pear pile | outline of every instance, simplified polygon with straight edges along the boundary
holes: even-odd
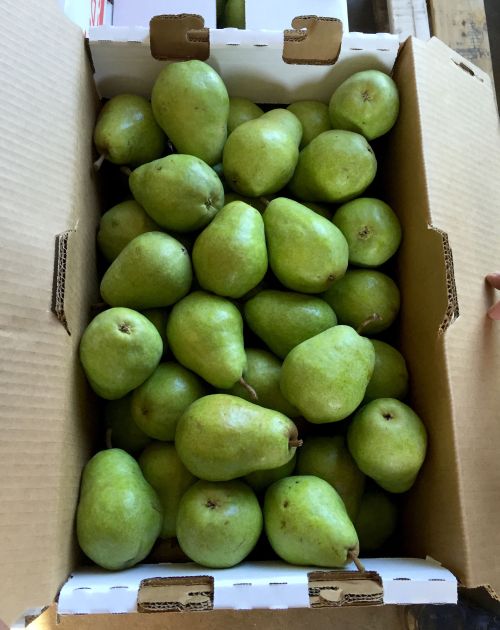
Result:
[[[220,76],[203,61],[166,64],[155,81],[150,101],[128,93],[109,99],[97,119],[93,141],[100,155],[95,167],[126,171],[130,195],[102,215],[96,240],[104,269],[99,290],[105,306],[87,326],[80,341],[80,360],[91,388],[102,399],[106,441],[84,468],[77,514],[77,537],[87,557],[108,570],[124,569],[144,560],[165,541],[174,539],[187,559],[215,569],[233,566],[263,547],[288,563],[338,568],[358,559],[358,554],[384,552],[397,525],[397,495],[410,490],[425,459],[427,440],[424,424],[407,404],[409,375],[404,357],[391,343],[400,305],[399,288],[388,272],[403,235],[397,215],[385,201],[364,194],[375,178],[378,160],[369,142],[391,130],[400,109],[397,89],[391,78],[376,70],[355,73],[336,89],[329,104],[312,101],[293,102],[288,108],[262,108],[244,98],[231,98]]]

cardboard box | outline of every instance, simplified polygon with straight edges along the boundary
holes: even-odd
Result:
[[[48,605],[82,559],[74,538],[74,517],[81,471],[93,448],[95,405],[78,363],[78,342],[98,297],[95,256],[95,232],[100,212],[99,182],[92,169],[92,132],[99,103],[82,32],[62,16],[55,2],[35,0],[28,5],[4,0],[0,9],[2,88],[0,103],[0,216],[2,220],[0,259],[0,427],[0,617],[10,622],[24,612]],[[384,198],[397,210],[405,230],[398,265],[402,290],[401,328],[403,351],[410,367],[412,403],[429,430],[429,453],[418,482],[408,496],[402,553],[409,559],[396,567],[375,561],[369,592],[385,601],[410,602],[421,581],[415,571],[422,567],[428,601],[449,600],[453,579],[433,563],[421,565],[410,558],[434,557],[468,588],[483,585],[500,592],[499,515],[500,328],[484,316],[495,297],[483,279],[499,263],[500,235],[498,228],[500,149],[497,111],[488,77],[436,39],[426,43],[409,39],[399,52],[393,73],[401,94],[401,115],[379,156],[384,177]],[[340,609],[331,591],[350,592],[353,573],[315,572],[304,581],[304,571],[282,565],[272,568],[273,575],[287,574],[285,585],[265,586],[266,567],[241,566],[231,586],[231,605],[243,601],[237,588],[247,589],[250,603],[254,596],[244,575],[253,575],[269,601],[289,605],[293,578],[300,607],[321,599],[329,608],[318,610],[182,613],[60,616],[61,627],[156,627],[168,623],[173,627],[219,627],[268,622],[282,628],[341,620],[344,628],[360,618],[357,609]],[[260,47],[243,40],[237,47],[212,45],[210,61],[239,93],[257,94],[256,100],[287,100],[317,94],[319,75],[322,98],[342,75],[341,57],[334,66],[286,65],[271,44],[262,51],[280,67],[252,72]],[[92,44],[93,57],[101,89],[121,88],[127,65],[143,76],[143,90],[163,62],[144,57],[145,43],[124,41]],[[115,574],[96,572],[92,588],[82,581],[81,595],[89,594],[89,612],[103,578],[105,590],[121,592]],[[363,49],[351,52],[354,67],[373,63],[377,57]],[[105,48],[121,63],[114,80],[110,65],[103,71]],[[140,574],[154,579],[170,569],[164,564]],[[308,39],[301,34],[291,44],[308,47]],[[271,598],[269,588],[281,590],[283,600]],[[146,606],[156,601],[148,595],[142,599]]]

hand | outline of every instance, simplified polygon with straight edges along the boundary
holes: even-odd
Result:
[[[486,281],[494,288],[500,290],[500,272],[497,272],[486,275]],[[500,320],[500,301],[488,309],[487,313],[488,317],[494,320]]]

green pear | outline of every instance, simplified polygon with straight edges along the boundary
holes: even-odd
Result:
[[[144,309],[168,306],[178,301],[189,291],[192,280],[191,262],[186,248],[178,241],[167,234],[160,232],[148,232],[134,238],[111,264],[102,278],[100,289],[103,300],[111,306],[125,306],[136,309]]]
[[[330,100],[329,107],[330,120],[333,128],[353,131],[362,134],[367,140],[372,140],[388,132],[396,122],[399,111],[399,98],[398,89],[391,77],[381,71],[370,69],[353,74],[337,87]]]
[[[266,209],[267,202],[260,198],[255,198],[249,197],[230,191],[225,193],[224,205],[228,205],[230,203],[234,201],[242,201],[256,209],[261,213]]]
[[[130,94],[120,94],[112,98],[104,105],[99,114],[94,131],[94,142],[99,153],[114,164],[136,166],[149,162],[161,156],[165,149],[166,141],[164,133],[155,120],[150,103],[141,96]]]
[[[107,401],[104,408],[104,417],[107,428],[107,441],[109,446],[115,448],[119,448],[126,451],[131,454],[137,453],[144,449],[150,442],[151,438],[142,431],[137,425],[132,417],[131,406],[131,393],[126,396],[116,400]]]
[[[307,201],[302,201],[302,205],[303,205],[312,210],[321,216],[331,221],[333,215],[333,211],[326,205]]]
[[[214,483],[200,480],[187,490],[180,502],[177,520],[177,534],[180,546],[189,558],[201,565],[212,568],[226,568],[234,566],[243,560],[255,546],[261,533],[263,524],[262,512],[254,492],[243,482],[238,480]]]
[[[93,456],[84,468],[76,517],[77,536],[80,547],[88,557],[101,567],[110,570],[121,570],[132,566],[144,559],[150,551],[161,530],[162,518],[162,508],[157,494],[144,478],[138,465],[134,458],[121,449],[108,449]]]
[[[284,561],[298,565],[313,565],[327,567],[338,567],[346,565],[353,556],[357,557],[359,549],[358,537],[340,496],[334,488],[324,480],[314,476],[292,476],[280,480],[271,485],[266,492],[263,511],[266,534],[273,549]]]
[[[301,343],[288,354],[283,362],[280,386],[285,397],[301,411],[303,416],[312,423],[326,423],[341,420],[350,415],[359,405],[363,399],[367,385],[373,372],[375,359],[375,351],[369,339],[360,336],[350,326],[340,325],[329,329]]]
[[[235,201],[223,207],[214,219],[201,233],[195,241],[192,254],[193,266],[199,283],[202,288],[222,296],[237,298],[241,297],[256,286],[264,277],[267,271],[268,263],[264,223],[261,215],[256,209],[241,201]]]
[[[340,230],[330,222],[304,206],[290,199],[279,197],[270,202],[263,215],[270,267],[280,282],[289,289],[305,293],[317,293],[325,291],[333,282],[344,275],[348,264],[348,246],[346,240]]]
[[[372,182],[376,174],[377,168],[377,162],[374,152],[366,140],[362,135],[353,132],[340,130],[330,130],[322,133],[315,138],[301,151],[293,177],[289,183],[289,188],[293,195],[299,199],[314,202],[344,202],[361,195]]]
[[[295,102],[289,105],[287,109],[297,116],[301,123],[303,131],[302,140],[299,148],[302,149],[308,144],[317,136],[322,133],[331,129],[328,105],[319,101],[305,100]]]
[[[235,396],[224,394],[213,394],[199,399],[190,405],[178,422],[175,441],[177,451],[185,466],[197,477],[211,481],[226,481],[240,477],[254,471],[280,467],[291,459],[300,443],[297,439],[297,430],[294,424],[289,418],[278,412],[264,408]]]
[[[224,28],[232,28],[245,29],[246,24],[245,13],[245,0],[226,0],[224,15]]]
[[[135,198],[155,221],[165,229],[183,232],[195,230],[207,225],[224,204],[224,190],[223,185],[217,173],[200,159],[191,155],[173,154],[143,165],[132,172],[129,178],[130,189]]]
[[[392,398],[403,399],[406,395],[408,391],[408,372],[405,359],[397,349],[387,343],[377,340],[371,340],[375,350],[375,365],[372,377],[366,389],[364,403],[379,398]]]
[[[167,338],[173,354],[180,363],[200,376],[214,387],[228,389],[241,379],[246,365],[246,358],[243,341],[243,321],[237,307],[227,299],[201,291],[195,291],[176,304],[172,310],[167,325]]]
[[[171,538],[176,536],[176,522],[179,503],[186,490],[198,480],[183,465],[172,443],[153,442],[145,448],[139,457],[138,462],[145,479],[154,489],[157,493],[162,507],[163,519],[160,538]]]
[[[293,175],[299,155],[298,147],[302,136],[302,128],[299,120],[289,111],[279,108],[267,112],[258,118],[241,124],[230,134],[224,147],[223,156],[224,175],[228,185],[240,194],[255,197],[272,194],[282,189]]]
[[[272,409],[292,418],[300,415],[299,411],[285,399],[280,389],[281,361],[265,350],[260,349],[246,348],[247,366],[243,373],[244,382],[250,383],[257,396],[257,401],[260,406]],[[227,393],[243,398],[254,403],[255,399],[245,386],[237,382]]]
[[[320,436],[312,436],[304,440],[304,444],[299,451],[296,469],[297,475],[313,475],[326,481],[334,487],[344,502],[346,510],[350,518],[354,519],[358,511],[365,484],[365,476],[359,469],[347,448],[344,437],[339,435],[334,437]]]
[[[140,313],[127,308],[110,308],[97,315],[86,328],[81,338],[79,352],[81,362],[92,389],[101,397],[110,400],[121,398],[144,382],[154,371],[159,363],[163,351],[161,337],[152,323]]]
[[[97,240],[98,246],[101,252],[108,261],[112,262],[119,254],[129,242],[137,236],[146,232],[159,230],[159,227],[136,201],[130,200],[116,205],[104,213],[100,219]]]
[[[169,310],[164,308],[154,308],[141,311],[144,316],[155,326],[159,333],[162,339],[163,345],[163,358],[167,353],[168,347],[166,335],[166,327],[168,319]]]
[[[236,97],[230,97],[229,102],[229,114],[227,126],[228,126],[228,136],[237,127],[243,123],[260,117],[264,112],[260,107],[248,99]]]
[[[397,508],[393,501],[387,494],[380,490],[373,489],[366,492],[361,499],[360,507],[354,522],[358,535],[362,551],[375,551],[382,547],[390,538],[396,529],[398,513]]]
[[[244,304],[244,314],[245,320],[253,332],[260,337],[271,350],[278,356],[284,359],[293,348],[304,341],[337,324],[337,319],[335,313],[325,301],[317,297],[298,293],[273,290],[262,290]]]
[[[327,290],[323,297],[336,312],[339,322],[351,326],[364,335],[377,334],[388,328],[394,321],[399,313],[400,303],[400,295],[398,287],[392,279],[381,272],[369,269],[359,270],[350,270]]]
[[[194,374],[182,366],[174,362],[168,362],[160,364],[149,378],[132,393],[131,410],[135,422],[147,435],[158,440],[167,441],[173,441],[178,420],[190,404],[207,393],[204,383]]]
[[[226,0],[216,0],[216,27],[219,29],[223,28],[225,5]]]
[[[408,406],[394,398],[381,398],[368,403],[356,413],[348,429],[348,447],[359,468],[385,490],[395,493],[405,492],[411,488],[425,459],[427,444],[427,435],[425,427],[418,415]]]
[[[271,469],[261,470],[255,471],[249,474],[244,477],[245,482],[252,487],[255,492],[261,492],[265,490],[276,481],[289,476],[292,475],[296,466],[297,452],[296,452],[291,460],[279,467]]]
[[[151,102],[154,116],[179,153],[192,155],[198,157],[209,165],[214,165],[221,161],[222,150],[227,136],[227,122],[229,111],[229,98],[225,85],[217,72],[207,64],[197,59],[166,64],[159,74],[152,89]]]
[[[376,267],[384,263],[395,254],[400,244],[402,236],[401,225],[396,215],[388,205],[379,199],[363,197],[346,203],[337,209],[333,218],[333,222],[343,233],[348,243],[349,249],[349,263],[355,265],[363,267]]]

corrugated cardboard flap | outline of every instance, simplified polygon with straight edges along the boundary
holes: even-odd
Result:
[[[431,437],[428,460],[412,496],[411,512],[422,515],[407,532],[414,554],[429,553],[450,568],[467,587],[488,584],[500,593],[500,536],[499,519],[500,473],[497,448],[500,441],[500,326],[486,317],[486,310],[499,297],[485,284],[485,274],[500,269],[500,139],[498,114],[489,78],[435,38],[426,43],[414,39],[407,42],[396,67],[396,76],[403,86],[402,118],[396,130],[399,148],[405,145],[416,154],[422,149],[421,164],[410,172],[402,167],[394,174],[401,183],[394,202],[405,215],[406,233],[401,255],[408,272],[402,281],[414,284],[404,301],[404,348],[418,374],[419,390],[413,391],[416,407],[423,412]],[[452,478],[456,483],[443,485],[443,480]],[[397,153],[389,159],[396,164]]]
[[[0,52],[2,81],[0,107],[0,217],[2,225],[0,253],[0,363],[3,372],[0,381],[0,423],[2,434],[0,449],[0,580],[4,596],[0,603],[0,618],[10,622],[25,609],[49,604],[71,566],[73,517],[80,472],[90,434],[86,427],[80,426],[77,412],[88,406],[77,359],[77,346],[93,287],[93,222],[78,225],[79,214],[94,214],[98,208],[90,185],[91,135],[95,106],[81,32],[62,15],[56,1],[39,0],[28,3],[2,2],[0,9]],[[65,265],[65,297],[59,295],[58,312],[73,334],[69,336],[53,311],[55,236],[72,230],[65,244],[84,265]]]

